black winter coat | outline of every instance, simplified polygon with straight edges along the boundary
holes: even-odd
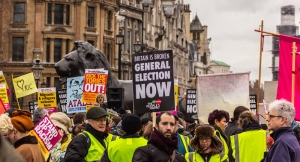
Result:
[[[141,147],[137,148],[133,156],[132,162],[168,162],[168,160],[171,160],[171,155],[169,155],[166,151],[161,148],[157,147],[154,145],[150,143],[148,143],[148,145]],[[176,152],[175,158],[173,162],[186,162],[185,158],[180,154],[179,154]]]

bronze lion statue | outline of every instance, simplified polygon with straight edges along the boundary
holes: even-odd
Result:
[[[60,77],[60,83],[65,84],[68,77],[84,76],[85,69],[96,69],[103,68],[108,71],[108,80],[107,87],[115,88],[120,87],[124,87],[124,108],[132,111],[133,113],[133,86],[131,80],[118,80],[113,76],[111,71],[111,67],[106,57],[103,52],[91,45],[90,43],[82,41],[74,41],[74,47],[71,52],[65,55],[64,58],[55,64],[54,67],[57,73]],[[179,101],[179,110],[185,114],[185,102],[182,98]]]

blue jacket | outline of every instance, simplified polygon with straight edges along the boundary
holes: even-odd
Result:
[[[265,162],[299,162],[300,160],[300,147],[298,142],[296,138],[293,133],[292,129],[289,127],[282,127],[273,132],[270,136],[274,139],[274,143],[267,154],[266,159],[265,157]]]

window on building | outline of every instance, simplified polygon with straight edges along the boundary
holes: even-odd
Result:
[[[50,62],[50,51],[51,53],[50,44],[50,38],[47,38],[46,43],[46,62]]]
[[[105,54],[107,58],[107,59],[109,62],[110,63],[111,63],[111,59],[110,61],[111,55],[111,48],[110,50],[111,46],[110,43],[106,43],[105,46]]]
[[[21,3],[14,3],[14,9],[13,22],[16,23],[25,23],[25,3],[23,2]]]
[[[66,39],[66,49],[65,54],[68,54],[69,52],[69,46],[70,40],[68,39]]]
[[[112,24],[111,26],[112,19],[112,15],[111,17],[112,13],[111,11],[108,11],[107,18],[107,30],[111,30]]]
[[[62,54],[62,39],[55,38],[54,41],[54,62],[57,62],[61,60]]]
[[[62,4],[48,3],[47,8],[47,23],[50,24],[58,24],[69,25],[70,23],[70,5],[66,4]],[[54,10],[51,9],[54,8]]]
[[[61,89],[61,85],[59,79],[59,77],[55,77],[54,80],[54,87],[56,87],[56,89]]]
[[[196,40],[196,33],[193,33],[193,40]]]
[[[94,41],[90,40],[88,40],[88,44],[89,42],[93,47],[94,45]]]
[[[90,27],[94,27],[95,23],[94,25],[94,18],[95,20],[94,13],[94,7],[88,7],[88,26]]]
[[[13,39],[12,52],[13,50],[12,55],[12,61],[24,61],[24,37],[14,37]]]
[[[197,40],[200,40],[200,33],[197,33]]]
[[[50,86],[51,78],[52,77],[46,77],[46,87],[50,87],[51,85]]]
[[[63,11],[64,5],[62,4],[55,4],[54,13],[54,24],[63,24],[63,15],[64,17]]]
[[[128,31],[127,38],[127,50],[130,54],[131,48],[131,33],[132,32]]]

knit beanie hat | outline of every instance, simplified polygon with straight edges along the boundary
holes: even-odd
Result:
[[[50,117],[51,121],[53,122],[55,126],[60,128],[64,130],[65,134],[67,134],[68,136],[69,132],[70,131],[68,131],[71,126],[71,121],[70,119],[65,113],[61,112],[55,112],[51,114]]]
[[[141,120],[136,114],[129,114],[125,116],[122,121],[122,130],[125,131],[127,135],[134,134],[139,131],[142,127]]]
[[[17,110],[12,113],[13,118],[12,116],[11,121],[12,125],[13,123],[14,128],[16,128],[19,132],[24,133],[28,132],[29,131],[34,129],[34,123],[32,122],[31,113],[29,111]]]

